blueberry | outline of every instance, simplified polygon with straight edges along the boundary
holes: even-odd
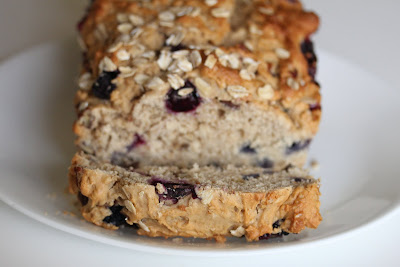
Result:
[[[110,209],[112,213],[111,215],[104,218],[103,221],[103,222],[115,225],[116,226],[120,226],[126,224],[126,216],[121,213],[121,211],[123,208],[123,207],[118,205],[114,205],[114,206],[108,208]]]
[[[135,148],[142,145],[146,144],[146,142],[143,137],[138,134],[135,134],[133,142],[127,147],[128,152],[132,151]]]
[[[255,154],[257,153],[256,149],[253,148],[249,145],[244,145],[240,150],[241,153],[248,154]]]
[[[198,198],[198,197],[195,191],[195,186],[191,184],[185,183],[176,183],[156,178],[154,178],[149,181],[149,183],[154,186],[158,184],[162,184],[165,188],[165,192],[159,193],[158,194],[160,203],[162,201],[166,201],[171,203],[172,204],[176,204],[179,200],[179,199],[183,198],[188,195],[190,195],[194,199]]]
[[[256,179],[260,177],[260,174],[245,174],[247,175],[242,175],[242,178],[245,180],[249,180],[249,178],[251,178]]]
[[[308,148],[311,142],[311,139],[309,139],[307,140],[293,143],[291,146],[286,149],[286,154],[289,155],[293,153],[298,152],[304,150]]]
[[[310,179],[297,177],[292,177],[291,179],[295,182],[297,183],[304,182],[310,182]]]
[[[115,71],[109,72],[105,71],[101,73],[95,83],[93,84],[92,89],[93,94],[97,97],[101,99],[110,99],[110,94],[111,96],[112,91],[116,89],[116,85],[111,81],[117,78],[120,73],[119,70]]]
[[[314,51],[314,46],[312,41],[308,38],[306,38],[301,44],[301,50],[305,57],[307,61],[308,65],[308,71],[309,75],[313,78],[314,81],[317,70],[317,59],[316,55]]]
[[[292,78],[297,79],[298,75],[298,73],[297,69],[292,70],[294,71],[289,71],[289,72],[292,77]]]
[[[259,240],[267,240],[272,237],[273,234],[267,234],[269,233],[265,234],[259,237]]]
[[[84,196],[80,191],[78,194],[78,199],[83,207],[84,206],[88,203],[89,200],[88,197]]]
[[[286,219],[280,219],[276,221],[275,221],[272,226],[273,226],[273,229],[279,228],[284,221]]]
[[[188,47],[180,43],[181,44],[175,45],[168,45],[165,41],[163,46],[166,47],[170,47],[170,51],[173,52],[181,50],[184,50],[188,48]],[[166,39],[170,38],[168,37],[170,36],[165,36]]]
[[[258,162],[258,166],[262,167],[263,168],[267,168],[265,169],[272,168],[274,165],[274,163],[270,160],[268,158],[264,158],[262,161]]]
[[[187,47],[181,44],[179,44],[175,46],[171,46],[171,52],[173,52],[181,50],[187,49]]]
[[[309,110],[312,111],[317,110],[321,110],[321,105],[318,103],[314,104],[310,104],[309,106]]]
[[[172,89],[167,93],[166,100],[166,105],[167,109],[173,112],[188,112],[193,111],[200,105],[201,101],[201,97],[198,95],[196,87],[190,82],[186,81],[184,86],[176,90]],[[180,95],[179,91],[190,88],[194,90],[188,94],[184,95]]]
[[[275,234],[264,234],[264,235],[259,237],[259,240],[267,240],[271,238],[283,237],[281,236],[285,235],[285,236],[289,234],[288,232],[282,231],[282,232]]]

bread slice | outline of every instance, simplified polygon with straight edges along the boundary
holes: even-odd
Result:
[[[291,233],[298,233],[307,227],[316,228],[321,221],[319,195],[319,182],[297,167],[289,167],[282,171],[276,172],[256,167],[240,167],[228,166],[224,168],[194,166],[190,169],[171,167],[152,166],[137,168],[124,168],[99,161],[94,157],[83,153],[79,153],[74,156],[69,172],[69,186],[72,193],[77,194],[82,206],[82,215],[88,221],[108,229],[117,229],[123,225],[139,225],[138,234],[154,237],[158,236],[169,237],[180,236],[185,237],[212,238],[223,242],[227,236],[244,237],[250,242],[276,235]]]

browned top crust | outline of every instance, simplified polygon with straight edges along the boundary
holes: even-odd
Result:
[[[150,0],[131,1],[123,0],[94,0],[90,6],[87,14],[78,26],[81,38],[80,42],[84,51],[84,61],[79,90],[76,98],[77,106],[80,112],[90,107],[103,106],[110,106],[128,115],[136,103],[145,94],[166,94],[171,87],[175,89],[182,88],[187,80],[196,86],[202,98],[213,100],[253,103],[263,109],[272,107],[288,113],[295,123],[299,122],[317,133],[321,113],[319,87],[314,78],[315,67],[314,56],[309,36],[317,30],[319,23],[318,17],[313,13],[304,11],[299,1],[293,0]],[[116,87],[109,97],[99,98],[93,95],[92,85],[103,72],[120,72],[113,82]]]

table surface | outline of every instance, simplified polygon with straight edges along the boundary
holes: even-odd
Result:
[[[374,266],[398,266],[398,247],[397,243],[400,238],[400,231],[396,224],[400,219],[399,210],[389,218],[366,228],[346,238],[308,249],[298,248],[293,250],[262,256],[221,258],[202,258],[169,256],[138,252],[106,245],[77,237],[49,227],[31,219],[0,202],[0,266],[146,266],[197,266],[227,264],[231,266],[241,266],[245,264],[281,266]],[[305,6],[316,11],[322,18],[322,27],[315,39],[318,47],[341,56],[376,74],[395,87],[400,88],[399,69],[397,64],[400,60],[400,37],[399,33],[400,17],[398,13],[400,1],[390,0],[381,1],[343,0],[330,1],[304,0]],[[1,0],[0,9],[0,61],[20,51],[44,42],[69,37],[74,34],[74,25],[82,13],[84,0]]]

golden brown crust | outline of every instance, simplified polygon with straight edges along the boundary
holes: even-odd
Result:
[[[237,191],[228,191],[217,188],[202,188],[200,184],[197,192],[202,197],[194,198],[189,195],[181,199],[175,204],[171,205],[159,200],[156,186],[146,183],[136,182],[117,173],[118,167],[113,171],[107,171],[89,168],[85,158],[76,154],[72,162],[69,175],[71,192],[76,194],[80,193],[88,198],[88,202],[82,208],[82,214],[85,219],[97,225],[110,229],[118,229],[115,225],[104,222],[104,218],[111,215],[109,207],[117,205],[124,207],[121,212],[127,217],[127,224],[138,224],[140,228],[137,232],[141,235],[171,237],[177,236],[188,237],[213,238],[221,242],[228,236],[245,236],[248,241],[256,241],[265,234],[279,234],[283,231],[290,233],[298,233],[307,227],[316,228],[322,219],[319,213],[319,186],[316,182],[297,186],[289,186],[268,191],[262,191],[253,193]],[[273,227],[275,221],[280,223]]]
[[[247,16],[240,21],[242,27],[238,29],[234,24],[235,17],[240,15],[235,10],[235,1],[230,0],[220,1],[215,5],[210,7],[203,1],[184,0],[180,1],[155,0],[144,3],[140,1],[97,0],[91,5],[80,32],[87,50],[86,55],[88,63],[84,71],[92,72],[93,78],[99,75],[99,64],[104,57],[108,57],[118,66],[124,66],[135,67],[130,63],[119,60],[117,54],[120,49],[110,52],[110,48],[121,36],[121,32],[117,31],[117,26],[123,24],[118,21],[117,16],[123,14],[134,14],[139,16],[145,23],[137,27],[145,32],[136,39],[148,51],[152,50],[157,53],[166,47],[166,39],[178,29],[186,33],[180,45],[188,47],[193,46],[192,50],[198,50],[202,56],[202,64],[190,71],[182,75],[182,77],[203,77],[213,85],[212,94],[208,98],[231,99],[238,101],[260,101],[262,105],[274,105],[289,109],[306,98],[308,103],[319,104],[319,88],[309,74],[307,61],[301,50],[301,43],[317,30],[319,23],[318,17],[313,13],[303,11],[301,4],[297,3],[291,4],[286,1],[271,1],[270,5],[263,1],[251,1]],[[239,77],[240,68],[232,67],[230,63],[221,65],[225,60],[215,55],[216,47],[227,53],[223,56],[238,55],[256,60],[259,65],[259,71],[254,78],[249,81]],[[115,109],[123,108],[126,112],[131,110],[118,103],[130,101],[130,98],[120,99],[122,91],[127,90],[132,98],[152,89],[144,87],[138,92],[134,92],[139,89],[132,77],[118,79],[118,86],[114,93],[120,96],[111,98],[111,103]],[[197,11],[181,16],[175,15],[172,28],[163,26],[157,16],[162,12],[177,12],[173,8],[190,7]],[[250,93],[237,99],[226,93],[226,88],[230,85],[243,85]],[[257,89],[269,83],[274,89],[274,96],[264,100],[258,96]],[[136,70],[150,76],[158,76],[164,79],[165,72],[155,64],[145,70],[141,69]],[[210,55],[209,50],[214,51],[210,53],[220,59],[214,68],[209,69],[204,65],[206,58]],[[229,13],[226,17],[215,17],[212,11],[216,9],[221,9]],[[136,52],[130,51],[135,45],[120,42],[121,48],[131,52],[133,57]],[[95,101],[87,96],[78,98],[79,102],[87,100]],[[316,130],[318,123],[310,126]],[[294,76],[294,81],[287,81]],[[193,30],[197,33],[192,35]]]

